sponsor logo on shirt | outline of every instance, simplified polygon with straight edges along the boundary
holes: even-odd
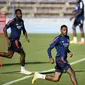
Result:
[[[21,26],[18,25],[20,24],[16,23],[17,29],[21,29],[23,27]]]
[[[66,42],[64,41],[62,41],[62,43],[64,47],[68,47],[69,45],[69,40],[68,38]]]
[[[17,26],[18,29],[21,29],[23,27],[21,26]]]

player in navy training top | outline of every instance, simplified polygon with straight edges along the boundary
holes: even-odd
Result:
[[[9,59],[13,57],[14,53],[15,52],[19,53],[21,57],[20,56],[21,69],[21,73],[27,74],[31,74],[31,72],[25,70],[24,65],[25,67],[25,53],[19,40],[21,35],[21,31],[23,31],[24,36],[25,36],[27,41],[29,42],[29,41],[26,30],[25,31],[24,22],[22,19],[22,11],[20,9],[16,9],[15,11],[15,15],[16,17],[8,22],[4,28],[3,30],[6,38],[8,42],[9,47],[8,48],[8,53],[4,52],[0,52],[0,56],[7,58],[9,58]],[[10,28],[11,30],[10,36],[8,38],[7,29]]]
[[[81,40],[82,41],[78,42],[80,44],[84,44],[85,43],[84,36],[83,24],[84,22],[84,4],[82,0],[75,0],[77,1],[75,9],[72,13],[72,16],[70,20],[73,20],[71,19],[75,18],[73,26],[73,40],[69,43],[77,43],[76,28],[76,26],[79,26],[81,33]]]
[[[69,49],[69,36],[67,35],[68,29],[66,25],[62,25],[61,28],[61,34],[57,37],[55,37],[55,38],[51,44],[50,45],[47,52],[48,52],[48,55],[51,63],[53,64],[54,62],[54,60],[51,53],[52,49],[55,47],[57,55],[56,53],[55,63],[56,61],[55,72],[54,76],[49,76],[41,74],[40,74],[37,72],[36,72],[32,81],[32,85],[38,78],[44,79],[50,81],[56,82],[60,80],[61,77],[64,70],[67,71],[67,72],[69,75],[73,84],[74,85],[78,85],[77,82],[74,70],[73,70],[67,60],[67,55],[69,52],[69,56],[72,57],[72,55],[73,55]]]

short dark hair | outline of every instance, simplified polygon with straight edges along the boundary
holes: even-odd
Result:
[[[15,11],[15,15],[18,11],[22,13],[21,9],[16,9]]]
[[[64,26],[67,30],[69,28],[65,25],[62,25],[61,27],[61,31],[62,30]]]

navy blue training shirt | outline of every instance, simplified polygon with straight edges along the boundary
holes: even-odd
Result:
[[[80,20],[84,21],[84,4],[82,0],[81,1],[76,3],[75,14],[77,14],[81,9],[81,14],[80,15],[76,17],[77,21],[81,21]]]
[[[48,52],[49,59],[50,58],[52,58],[52,54],[51,51],[55,46],[56,52],[56,56],[60,57],[64,57],[62,58],[67,59],[67,53],[69,53],[70,52],[69,47],[69,36],[66,35],[66,36],[59,35],[59,36],[54,39],[54,40],[50,45],[47,52]]]
[[[24,21],[21,19],[19,20],[15,18],[14,19],[9,21],[6,25],[6,29],[10,28],[11,29],[11,33],[10,34],[9,39],[14,40],[18,39],[19,41],[21,33],[22,30],[25,35],[26,31],[24,25]]]

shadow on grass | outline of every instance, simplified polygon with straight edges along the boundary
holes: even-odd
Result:
[[[35,62],[27,62],[24,64],[48,64],[50,62],[44,62],[39,61]],[[7,63],[9,64],[4,64],[1,66],[7,66],[16,65],[20,65],[20,63]]]
[[[21,72],[19,71],[11,71],[7,72],[0,72],[0,74],[19,74]],[[49,72],[41,72],[41,74],[52,74],[56,71],[51,71]],[[74,71],[79,73],[80,72],[85,72],[85,70],[78,70]],[[64,73],[68,73],[66,72],[64,71]]]
[[[10,71],[8,72],[0,72],[0,74],[17,74],[21,71]]]

